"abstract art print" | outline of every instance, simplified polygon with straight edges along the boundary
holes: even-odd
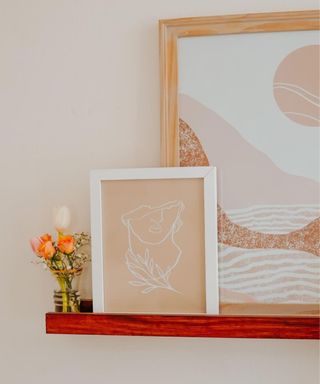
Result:
[[[216,193],[215,169],[211,167],[197,167],[195,168],[169,168],[104,170],[93,171],[91,177],[93,261],[93,300],[95,312],[124,313],[218,313],[218,297],[217,228],[216,203],[206,197]]]
[[[162,31],[166,30],[167,36],[162,35],[162,146],[163,164],[185,166],[217,166],[218,194],[219,287],[222,313],[290,313],[313,314],[318,312],[320,293],[320,138],[319,13],[314,11],[268,14],[243,15],[163,21],[161,25]],[[168,49],[174,45],[174,53]]]

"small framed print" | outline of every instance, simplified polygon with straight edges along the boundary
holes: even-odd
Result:
[[[177,168],[166,168],[95,170],[91,172],[91,219],[92,241],[93,295],[93,312],[124,313],[144,313],[217,314],[219,310],[217,242],[217,222],[216,171],[214,167],[199,167]]]

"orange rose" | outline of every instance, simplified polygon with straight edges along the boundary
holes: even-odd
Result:
[[[40,257],[45,257],[43,258],[48,259],[50,258],[54,255],[56,251],[52,243],[52,239],[50,235],[49,234],[45,234],[40,237],[36,237],[32,238],[30,242],[31,244],[32,250]]]
[[[53,245],[51,241],[42,241],[37,250],[38,255],[46,259],[49,259],[53,257],[53,256],[56,252],[56,250]]]
[[[73,237],[70,235],[60,235],[58,242],[58,248],[60,251],[61,252],[65,254],[70,254],[75,250],[75,246],[74,245],[75,241]]]
[[[51,235],[47,234],[45,234],[41,236],[40,239],[42,242],[52,241],[52,239]]]

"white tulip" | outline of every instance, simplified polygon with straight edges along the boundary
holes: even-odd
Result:
[[[54,215],[54,226],[57,231],[61,233],[62,233],[70,226],[71,216],[69,208],[66,206],[61,206],[55,210]]]

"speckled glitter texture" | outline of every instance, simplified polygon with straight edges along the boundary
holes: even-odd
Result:
[[[180,145],[179,149],[180,153],[180,166],[184,167],[185,166],[208,166],[209,164],[207,157],[203,149],[199,140],[188,124],[187,124],[181,119],[179,119],[179,135]]]

